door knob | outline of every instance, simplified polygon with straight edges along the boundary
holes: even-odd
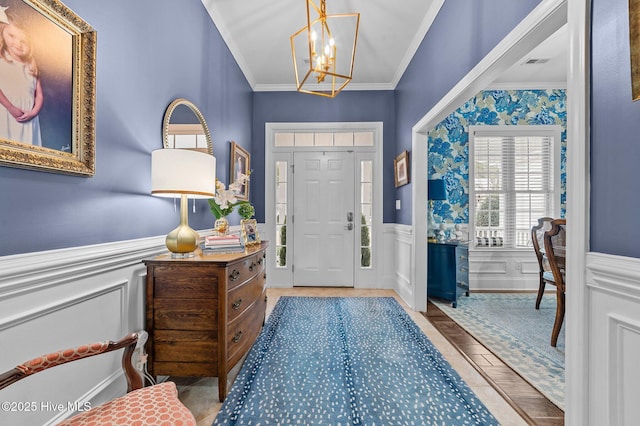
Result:
[[[348,223],[345,227],[345,229],[349,230],[353,230],[353,223]]]

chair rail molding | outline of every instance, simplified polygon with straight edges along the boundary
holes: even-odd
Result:
[[[129,331],[144,329],[144,293],[146,273],[142,260],[166,252],[164,236],[0,257],[0,340],[3,344],[0,371],[5,371],[20,363],[44,354],[52,348],[69,348],[106,339],[116,340]],[[30,377],[11,386],[3,391],[3,399],[7,401],[49,401],[63,404],[66,410],[56,411],[39,410],[32,413],[2,413],[3,419],[13,425],[54,424],[75,413],[67,404],[88,402],[96,406],[126,393],[126,383],[118,362],[121,355],[113,353],[71,366],[64,366],[41,375]],[[53,383],[65,381],[66,386],[52,395],[47,393]],[[69,368],[73,368],[74,374],[68,374]]]

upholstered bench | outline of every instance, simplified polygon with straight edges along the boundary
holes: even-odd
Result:
[[[20,380],[46,369],[85,358],[124,348],[122,364],[127,381],[127,393],[123,396],[110,401],[85,412],[80,413],[64,421],[59,425],[120,425],[135,426],[152,425],[181,426],[196,425],[195,419],[190,411],[179,401],[177,389],[173,382],[167,382],[143,388],[143,382],[142,378],[133,366],[131,358],[135,349],[138,338],[138,333],[132,333],[117,342],[108,341],[100,342],[60,351],[32,359],[0,375],[0,390]]]

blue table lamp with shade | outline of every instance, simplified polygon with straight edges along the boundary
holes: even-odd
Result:
[[[433,206],[433,200],[447,200],[445,181],[442,179],[428,179],[428,197],[429,203],[428,216],[428,242],[436,242],[435,230],[436,226],[434,221]]]

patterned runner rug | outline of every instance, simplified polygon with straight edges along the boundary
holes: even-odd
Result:
[[[535,309],[536,293],[475,293],[471,292],[470,296],[458,298],[457,308],[452,308],[450,303],[436,299],[431,300],[438,307],[536,388],[560,408],[564,410],[564,375],[565,325],[561,329],[556,349],[549,344],[556,313],[556,297],[554,293],[547,293],[543,296],[539,310]]]
[[[496,425],[497,421],[403,309],[394,298],[281,297],[248,355],[214,424],[387,425]]]

